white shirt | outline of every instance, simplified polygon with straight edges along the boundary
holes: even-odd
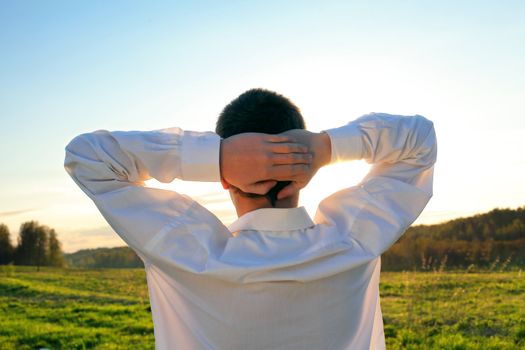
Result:
[[[219,157],[220,137],[213,132],[193,132],[170,128],[147,131],[116,131],[98,130],[76,136],[66,147],[65,168],[77,184],[94,202],[109,224],[144,261],[149,291],[157,349],[385,349],[379,293],[380,255],[394,243],[418,216],[432,196],[433,168],[437,155],[436,137],[432,122],[421,116],[405,116],[371,113],[338,128],[326,130],[332,142],[332,162],[364,159],[373,165],[366,177],[357,185],[332,194],[320,203],[315,218],[311,219],[303,207],[287,209],[261,209],[249,212],[227,227],[212,213],[187,196],[168,190],[146,187],[144,181],[153,178],[166,183],[176,178],[197,181],[220,181]]]

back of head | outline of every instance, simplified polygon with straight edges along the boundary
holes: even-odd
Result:
[[[275,92],[259,88],[249,90],[245,92],[232,101],[224,108],[219,117],[216,126],[216,132],[220,137],[225,138],[242,133],[249,132],[253,132],[271,134],[277,134],[294,129],[305,129],[305,124],[299,108],[292,103],[289,99]],[[277,193],[290,182],[279,181],[266,195],[274,206],[277,197]],[[244,195],[252,197],[262,197],[261,195],[244,193]]]

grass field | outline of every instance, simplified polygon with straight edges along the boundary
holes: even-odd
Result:
[[[22,267],[0,269],[0,350],[15,349],[152,349],[154,345],[153,331],[144,270],[74,270],[45,268],[37,273],[34,268]],[[525,349],[525,273],[517,271],[497,273],[406,272],[382,272],[381,292],[387,349]]]

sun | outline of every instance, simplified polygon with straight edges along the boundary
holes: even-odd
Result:
[[[371,166],[364,161],[353,161],[330,165],[320,169],[308,185],[301,192],[299,205],[304,206],[313,219],[318,205],[325,198],[333,193],[357,184],[367,173]],[[146,181],[146,186],[156,188],[171,190],[191,197],[200,204],[204,206],[218,217],[224,224],[228,225],[236,219],[235,209],[230,200],[228,192],[222,189],[221,183],[214,183],[183,181],[177,179],[170,183],[162,183],[154,179]]]
[[[299,204],[305,207],[313,219],[319,204],[323,199],[336,192],[358,184],[363,179],[370,169],[370,165],[361,159],[360,161],[343,162],[334,164],[321,168],[311,181],[301,192],[300,200]]]

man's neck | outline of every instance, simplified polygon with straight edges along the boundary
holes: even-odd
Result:
[[[298,196],[296,197],[291,197],[283,199],[276,201],[275,206],[272,206],[270,200],[266,198],[236,198],[234,203],[236,208],[237,216],[240,217],[245,214],[252,211],[259,209],[266,208],[294,208],[298,206]]]
[[[266,208],[273,208],[273,207],[269,201],[266,201],[262,203],[256,203],[259,201],[255,201],[251,200],[252,201],[245,200],[247,201],[241,201],[237,202],[236,208],[237,216],[240,217],[245,214],[252,211],[259,209]]]

